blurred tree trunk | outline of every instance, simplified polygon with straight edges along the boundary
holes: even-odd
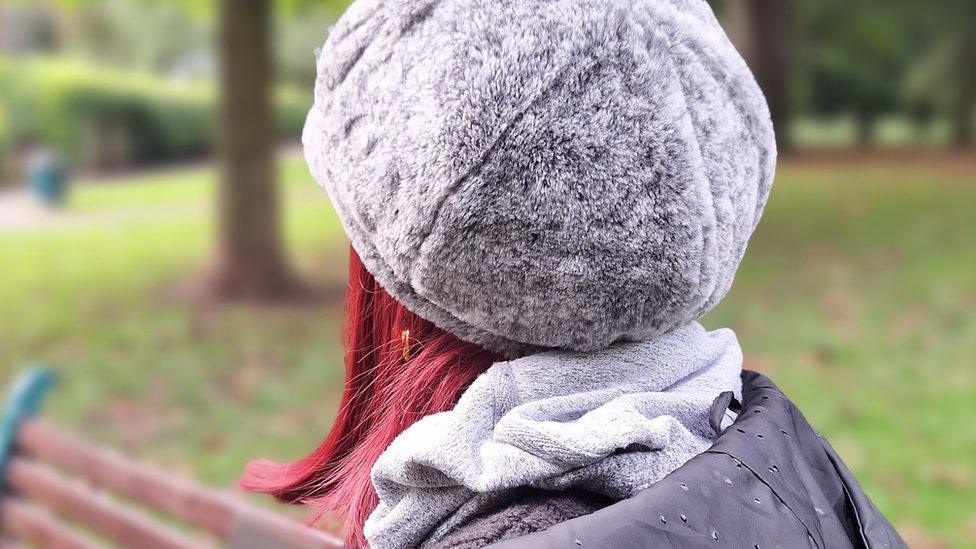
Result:
[[[875,117],[870,113],[862,111],[857,111],[854,118],[855,124],[855,136],[858,147],[866,148],[872,146],[875,140]]]
[[[952,112],[952,144],[959,147],[972,146],[976,141],[976,70],[972,65],[973,59],[972,55],[976,55],[976,38],[964,38],[968,43],[969,48],[964,47],[958,56],[959,81],[955,96]]]
[[[778,146],[781,151],[790,150],[791,96],[792,51],[794,32],[794,0],[728,0],[731,38],[753,72],[766,97],[776,131]]]
[[[271,46],[271,0],[219,0],[218,45],[220,61],[220,83],[219,155],[220,163],[217,260],[210,278],[210,289],[219,299],[280,299],[294,292],[297,285],[288,267],[281,243],[275,157],[275,126],[272,97],[273,74]]]

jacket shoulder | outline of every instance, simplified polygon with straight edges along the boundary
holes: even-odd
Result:
[[[721,433],[713,446],[650,487],[628,499],[524,536],[505,539],[493,547],[509,549],[580,546],[591,548],[624,549],[655,546],[678,547],[759,547],[874,548],[898,549],[908,547],[873,504],[827,441],[808,424],[801,413],[769,379],[747,371],[743,376],[743,404],[735,422]]]

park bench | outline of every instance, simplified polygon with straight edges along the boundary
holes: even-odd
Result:
[[[339,548],[343,544],[338,538],[218,492],[200,487],[64,433],[36,418],[43,394],[53,385],[54,375],[50,370],[35,368],[22,375],[10,389],[0,429],[0,548],[24,546],[32,547],[77,549],[109,545],[137,548],[189,548],[219,546],[237,549],[278,548]]]

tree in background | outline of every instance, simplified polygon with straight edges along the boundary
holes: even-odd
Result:
[[[801,1],[797,20],[803,33],[797,61],[801,109],[815,116],[826,117],[841,115],[854,115],[858,143],[866,145],[873,143],[876,122],[879,117],[895,112],[901,107],[902,85],[905,69],[917,48],[916,39],[905,31],[908,14],[895,5],[881,7],[874,4],[844,0]]]
[[[950,88],[954,91],[952,113],[952,140],[953,144],[960,147],[976,145],[976,32],[971,26],[958,32],[951,63],[954,69],[950,74],[955,74],[956,84]],[[976,25],[976,15],[968,20]]]
[[[272,46],[273,0],[219,0],[218,37],[219,74],[222,110],[219,127],[220,143],[220,163],[218,239],[216,262],[208,280],[210,289],[218,299],[285,299],[307,295],[307,290],[292,273],[283,250],[278,192],[275,174],[275,127],[270,90],[275,76]],[[293,14],[307,10],[313,3],[306,0],[291,0],[277,3],[277,9]],[[349,1],[320,2],[318,6],[338,16]],[[312,56],[309,50],[308,63],[312,64]]]
[[[907,93],[909,104],[927,111],[936,110],[948,113],[951,123],[951,141],[953,145],[961,147],[976,145],[976,29],[976,3],[971,0],[943,0],[913,3],[908,0],[902,0],[904,11],[912,13],[908,35],[925,37],[908,78]]]
[[[229,299],[279,299],[294,295],[300,287],[288,266],[282,246],[279,199],[276,181],[275,150],[275,127],[271,95],[273,76],[271,38],[272,21],[271,0],[220,0],[218,18],[218,45],[221,110],[219,125],[218,241],[216,262],[208,283],[215,297]]]
[[[790,149],[790,126],[792,110],[791,91],[793,40],[796,30],[794,18],[795,0],[727,0],[729,35],[753,72],[768,101],[780,151],[785,151]]]
[[[191,59],[208,56],[211,45],[210,31],[203,13],[189,9],[189,5],[179,2],[116,0],[100,0],[96,2],[78,2],[70,17],[61,17],[60,25],[65,47],[75,53],[103,64],[129,69],[147,70],[156,73],[170,73]],[[204,73],[205,78],[213,75]],[[209,62],[206,69],[211,69]]]

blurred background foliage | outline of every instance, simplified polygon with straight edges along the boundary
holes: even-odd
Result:
[[[37,138],[53,143],[83,166],[134,165],[205,155],[213,142],[213,82],[218,61],[213,48],[216,10],[211,2],[134,0],[64,0],[41,2],[9,2],[0,7],[0,103],[0,157],[9,156],[12,145]],[[788,104],[773,107],[790,114],[790,126],[781,130],[790,146],[809,147],[973,145],[976,117],[975,34],[976,3],[967,0],[891,1],[882,6],[870,2],[852,3],[841,0],[786,0],[788,21],[772,21],[790,28],[771,48],[788,52]],[[348,1],[288,0],[274,4],[274,63],[276,80],[284,98],[278,106],[283,135],[296,136],[300,130],[302,109],[314,81],[313,54]],[[711,0],[714,7],[728,21],[759,3],[754,0]],[[766,30],[759,33],[768,37],[777,33]]]
[[[94,439],[218,486],[230,486],[250,457],[301,457],[325,435],[334,413],[343,375],[339,337],[347,244],[338,221],[295,149],[314,80],[314,54],[348,1],[183,0],[7,0],[0,9],[0,381],[9,380],[26,361],[54,363],[64,378],[44,414]],[[737,330],[750,367],[770,374],[832,442],[913,547],[969,547],[976,536],[976,367],[976,160],[973,153],[976,103],[976,2],[961,0],[858,2],[835,0],[711,0],[768,95],[784,151],[774,192],[731,294],[704,322]],[[26,158],[38,147],[56,152],[69,163],[74,182],[67,203],[57,211],[36,206],[25,182]],[[234,148],[225,143],[260,125],[262,96],[238,97],[224,68],[241,58],[255,87],[267,87],[275,137]],[[267,31],[268,51],[231,40],[241,21]],[[240,279],[208,283],[225,263]],[[230,102],[255,115],[226,120]],[[269,158],[277,145],[272,171],[253,159]],[[261,73],[265,52],[270,73]]]
[[[6,133],[11,141],[46,143],[76,164],[96,171],[203,157],[212,151],[215,138],[214,131],[218,107],[216,90],[209,78],[187,81],[164,79],[148,71],[115,69],[60,57],[40,57],[17,61],[0,58],[0,98],[6,106]],[[276,89],[279,132],[282,137],[293,137],[299,134],[310,103],[307,88],[281,82]]]

